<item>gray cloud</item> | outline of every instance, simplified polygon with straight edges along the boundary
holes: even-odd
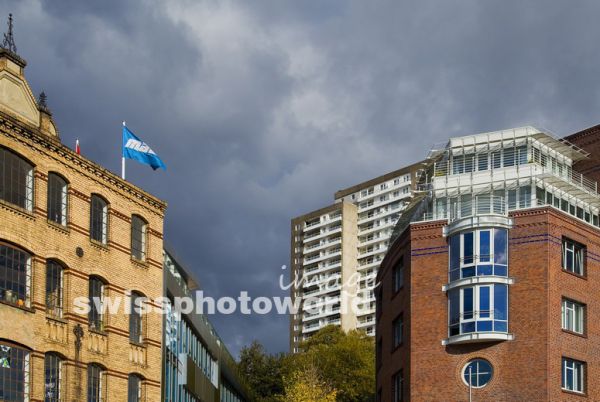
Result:
[[[286,295],[277,288],[281,265],[289,261],[289,218],[331,202],[334,191],[423,158],[431,144],[451,136],[537,123],[563,134],[598,123],[600,57],[595,49],[600,30],[595,20],[600,3],[580,0],[575,8],[570,1],[419,1],[237,1],[146,0],[101,2],[24,0],[0,2],[0,15],[15,14],[17,47],[29,64],[26,73],[35,91],[45,90],[65,144],[72,145],[80,137],[83,154],[113,170],[119,170],[119,125],[123,119],[162,156],[170,170],[156,173],[130,162],[128,179],[170,202],[165,231],[170,242],[192,267],[210,296],[235,295],[242,289],[253,295]],[[212,320],[233,352],[256,337],[272,351],[287,349],[288,318],[275,316],[221,316]]]

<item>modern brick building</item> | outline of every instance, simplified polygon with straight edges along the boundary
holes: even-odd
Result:
[[[362,329],[369,335],[375,335],[375,297],[373,291],[377,270],[387,249],[392,230],[402,212],[410,202],[414,191],[415,175],[421,164],[417,163],[336,192],[333,204],[292,219],[291,226],[291,279],[292,283],[291,296],[296,304],[299,300],[300,313],[290,315],[290,351],[297,351],[299,343],[327,325],[341,326],[343,330]],[[354,302],[357,308],[351,307]]]
[[[163,295],[163,220],[166,204],[63,145],[43,97],[36,101],[24,76],[25,62],[10,49],[0,49],[0,401],[159,401],[161,397],[162,315],[125,314],[123,305],[116,315],[103,312],[103,301],[130,296],[127,303]],[[76,309],[77,297],[98,299],[88,314],[80,314]]]
[[[592,147],[600,143],[600,130],[596,127],[563,139],[530,127],[449,139],[444,146],[430,152],[428,165],[418,186],[420,200],[407,209],[395,228],[390,247],[378,273],[376,342],[377,348],[377,394],[380,401],[600,401],[600,259],[599,196],[596,182],[577,171],[596,172]]]

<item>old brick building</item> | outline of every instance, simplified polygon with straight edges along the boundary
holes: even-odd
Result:
[[[162,294],[163,243],[162,238],[165,203],[74,152],[62,144],[43,96],[37,102],[24,77],[25,61],[10,50],[2,49],[0,53],[0,401],[160,401],[162,322],[161,314],[125,314],[123,303],[116,315],[103,312],[102,302],[132,294],[124,303],[150,298],[146,303]],[[80,314],[75,308],[76,298],[89,296],[99,300],[88,314]]]
[[[600,401],[600,323],[595,317],[600,317],[600,258],[599,197],[596,183],[577,171],[580,166],[592,171],[591,157],[585,148],[598,141],[598,131],[569,137],[570,142],[530,127],[449,139],[446,145],[430,152],[430,164],[421,174],[420,193],[395,228],[392,243],[379,271],[377,297],[377,393],[380,401]]]

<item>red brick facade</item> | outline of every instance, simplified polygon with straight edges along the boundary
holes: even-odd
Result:
[[[448,337],[448,299],[442,288],[448,281],[448,244],[441,231],[446,221],[413,224],[395,241],[383,262],[378,276],[381,287],[378,292],[377,333],[378,350],[377,389],[381,401],[392,401],[392,376],[401,369],[404,377],[403,401],[469,401],[469,391],[461,376],[462,368],[473,358],[484,358],[493,365],[494,375],[487,386],[473,390],[473,401],[600,401],[600,321],[595,317],[600,317],[600,230],[551,207],[546,207],[513,212],[514,226],[509,231],[509,276],[515,280],[509,287],[509,331],[515,338],[509,341],[493,341],[442,346],[442,341]],[[586,362],[586,395],[568,393],[561,389],[561,366],[562,356]],[[563,236],[586,245],[585,278],[579,277],[562,270],[561,249]],[[573,334],[561,330],[561,305],[563,297],[586,304],[585,336]],[[404,319],[403,345],[392,351],[392,321],[402,312]],[[393,267],[404,254],[404,287],[394,296],[392,284]]]

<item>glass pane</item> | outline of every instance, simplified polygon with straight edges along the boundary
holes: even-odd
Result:
[[[448,296],[450,305],[449,308],[450,315],[449,320],[450,325],[454,324],[459,322],[460,318],[460,308],[459,297],[460,297],[458,289],[454,289],[450,291]]]
[[[490,317],[490,287],[486,286],[479,288],[479,311],[480,317],[485,318]]]
[[[474,240],[474,237],[472,232],[468,232],[470,233],[465,233],[463,236],[463,240],[464,258],[463,260],[464,264],[469,264],[473,263]]]
[[[472,319],[473,317],[473,288],[465,288],[467,289],[463,289],[463,315],[464,319]]]
[[[480,255],[479,257],[480,261],[485,262],[490,261],[491,241],[490,231],[485,230],[479,232],[480,242]]]
[[[494,287],[494,318],[498,320],[508,320],[508,289],[507,285],[496,284]]]
[[[455,235],[450,238],[450,269],[456,268],[460,266],[460,235]]]
[[[497,264],[507,264],[507,229],[494,229],[494,262]]]

